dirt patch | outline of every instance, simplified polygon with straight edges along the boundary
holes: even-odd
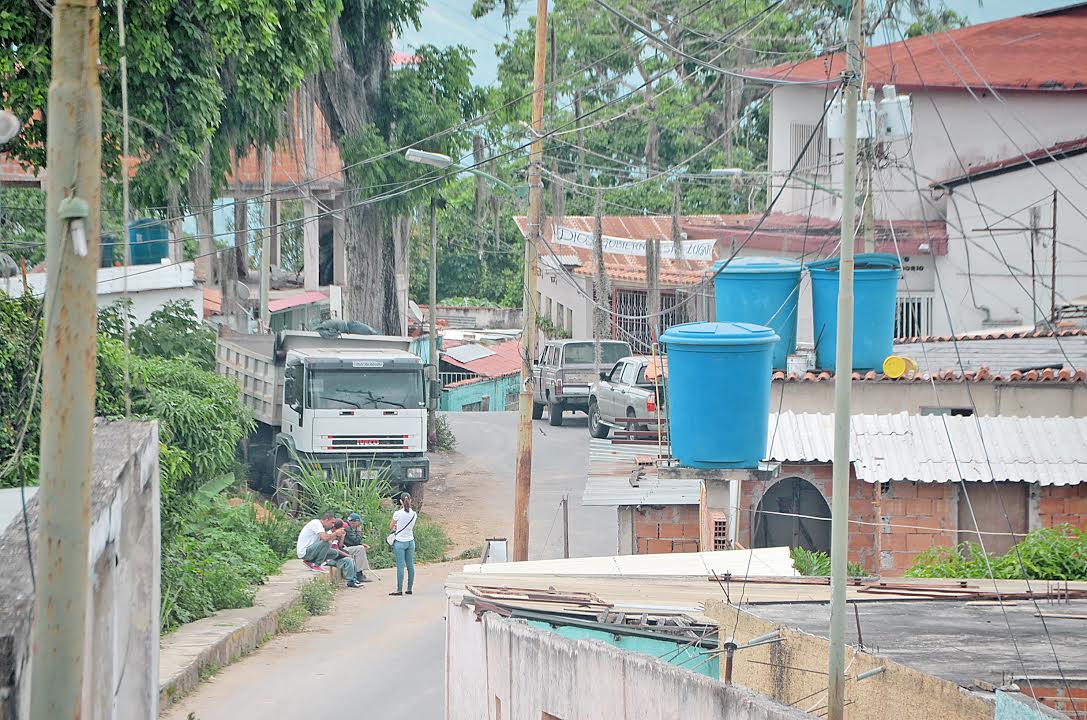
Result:
[[[485,537],[508,537],[507,525],[510,519],[500,517],[492,497],[496,479],[478,463],[457,452],[431,454],[431,477],[427,489],[425,513],[442,525],[452,542],[446,556],[453,558],[470,549],[481,549]]]

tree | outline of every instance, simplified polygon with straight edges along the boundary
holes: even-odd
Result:
[[[427,143],[427,150],[459,156],[469,144],[468,131],[453,129],[482,109],[483,95],[470,85],[472,62],[468,51],[460,46],[442,50],[431,47],[418,48],[418,63],[395,70],[390,69],[391,37],[409,25],[418,26],[423,0],[347,0],[340,15],[331,23],[331,63],[318,73],[318,101],[345,164],[346,247],[348,262],[346,315],[392,333],[399,333],[403,312],[395,292],[397,260],[406,254],[408,211],[438,189],[442,183],[423,180],[443,175],[405,161],[397,149],[445,130]]]

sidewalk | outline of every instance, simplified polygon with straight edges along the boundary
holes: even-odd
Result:
[[[258,590],[252,607],[220,611],[209,617],[184,625],[160,640],[159,676],[160,696],[160,710],[169,707],[175,699],[188,693],[199,684],[203,673],[216,670],[251,652],[275,634],[280,613],[301,600],[298,585],[317,576],[296,560],[288,560],[282,567],[279,574],[268,578]]]

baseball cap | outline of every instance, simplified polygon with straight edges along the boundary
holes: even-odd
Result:
[[[356,521],[361,522],[362,518],[360,514],[356,512],[353,512],[348,515],[347,520],[350,522],[354,522]]]

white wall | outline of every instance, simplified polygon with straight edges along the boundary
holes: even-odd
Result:
[[[987,178],[954,188],[948,199],[949,255],[939,259],[939,270],[951,310],[956,333],[991,325],[1030,325],[1049,316],[1051,303],[1052,223],[1052,183],[1058,186],[1057,213],[1057,304],[1087,293],[1087,216],[1087,154]],[[1030,214],[1029,205],[1039,208],[1037,224],[1041,228],[1034,240],[1034,297],[1032,301]],[[1002,231],[987,233],[985,227],[999,227]]]
[[[730,686],[648,656],[619,650],[600,641],[574,640],[487,612],[478,623],[473,609],[451,599],[447,606],[446,720],[540,720],[549,716],[563,720],[721,720],[798,720],[809,716],[740,687]]]
[[[565,317],[562,324],[574,339],[592,338],[592,280],[578,275],[569,276],[566,272],[546,267],[542,257],[537,282],[537,290],[541,297],[541,306],[537,309],[541,315],[548,316],[548,300],[550,300],[550,309],[552,321],[558,326],[558,304],[563,305],[565,315],[566,308],[573,309],[573,326],[568,327]]]

